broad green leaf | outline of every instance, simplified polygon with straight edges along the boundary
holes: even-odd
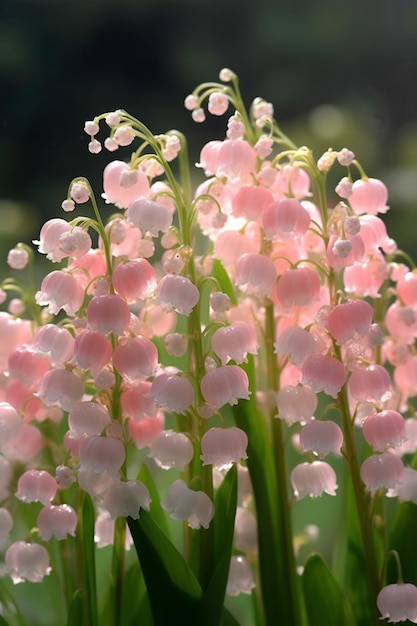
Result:
[[[226,293],[229,297],[232,304],[236,305],[237,303],[236,295],[232,284],[230,278],[223,265],[219,259],[213,259],[212,270],[212,275],[216,278],[223,293]]]
[[[182,626],[186,624],[201,624],[202,590],[194,574],[182,556],[166,535],[153,520],[149,513],[143,510],[139,519],[127,518],[146,584],[154,622],[154,626]]]
[[[322,559],[319,555],[312,555],[306,563],[302,577],[302,583],[309,626],[356,626],[356,622],[351,608],[343,592],[333,576]]]
[[[120,623],[126,626],[136,626],[139,624],[145,624],[149,626],[153,625],[151,610],[148,599],[146,586],[138,559],[129,567],[125,577],[123,592],[124,601],[122,605],[122,610]]]
[[[148,488],[151,499],[150,512],[153,520],[160,527],[163,532],[168,535],[168,528],[164,511],[160,505],[160,496],[151,473],[147,465],[143,463],[138,474],[138,479],[142,481]]]
[[[217,492],[215,500],[214,537],[215,566],[213,574],[204,595],[204,607],[201,626],[213,626],[220,624],[221,620],[231,558],[237,500],[237,469],[234,464],[227,474]]]

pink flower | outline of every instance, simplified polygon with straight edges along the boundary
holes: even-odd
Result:
[[[392,394],[392,388],[390,376],[388,372],[383,366],[377,364],[375,365],[365,366],[359,367],[353,371],[349,379],[348,388],[352,398],[360,402],[383,402],[390,398]]]
[[[6,446],[8,442],[13,440],[13,439],[18,433],[22,425],[23,421],[22,419],[14,407],[7,402],[0,402],[0,452]]]
[[[391,584],[382,588],[377,597],[377,604],[378,608],[381,613],[381,619],[388,619],[389,622],[394,623],[403,622],[407,620],[417,624],[417,587],[410,583],[400,583],[398,584]]]
[[[166,311],[174,310],[188,317],[194,307],[199,302],[200,294],[198,289],[188,278],[178,275],[170,274],[163,277],[158,284],[155,301],[159,305]]]
[[[134,385],[128,387],[122,391],[121,402],[124,416],[132,417],[136,422],[146,417],[154,417],[158,412],[156,404],[151,394],[152,383],[149,381],[140,380]]]
[[[279,336],[275,344],[275,352],[278,354],[285,354],[289,355],[290,362],[294,364],[299,364],[305,361],[306,358],[321,351],[321,347],[320,342],[316,336],[298,326],[292,326],[285,329]]]
[[[259,293],[260,295],[267,296],[276,282],[277,276],[277,272],[273,261],[269,258],[261,254],[253,253],[246,253],[237,258],[236,269],[236,282],[239,287],[248,293]]]
[[[125,517],[129,516],[133,519],[138,519],[141,508],[149,511],[151,499],[147,487],[139,480],[126,481],[113,482],[106,491],[103,498],[103,506],[109,513],[111,519],[114,520],[119,517]]]
[[[275,294],[283,308],[287,310],[294,306],[308,306],[314,302],[319,300],[320,296],[320,280],[318,274],[312,269],[305,267],[301,267],[294,269],[287,269],[281,276],[275,288]]]
[[[409,271],[398,281],[396,287],[398,296],[399,296],[404,304],[412,307],[417,305],[417,274],[414,270],[413,272]]]
[[[137,197],[130,203],[126,213],[127,219],[145,233],[150,233],[152,237],[157,237],[159,232],[167,232],[172,223],[173,216],[169,207],[164,204],[159,203],[145,197]]]
[[[240,257],[247,253],[253,254],[258,253],[260,247],[259,242],[252,237],[234,230],[223,230],[216,238],[214,244],[214,256],[222,261],[225,266],[234,265],[239,258]]]
[[[58,505],[57,506],[51,505],[42,509],[38,516],[37,523],[40,537],[45,541],[49,540],[53,535],[58,540],[66,539],[68,535],[75,536],[75,530],[77,523],[77,514],[71,506],[66,504]]]
[[[301,447],[304,452],[312,451],[317,455],[323,457],[332,452],[337,455],[341,455],[341,447],[343,443],[343,433],[341,429],[336,423],[331,420],[312,420],[304,425],[300,433],[300,443]]]
[[[399,446],[406,440],[405,433],[405,421],[401,414],[394,410],[385,410],[367,417],[363,425],[363,434],[367,442],[377,451],[382,451],[389,447],[394,447]]]
[[[404,475],[404,467],[400,458],[396,455],[390,452],[383,452],[380,454],[374,454],[365,459],[361,466],[360,472],[362,480],[365,484],[367,491],[374,492],[381,488],[395,489],[402,480]]]
[[[72,437],[90,436],[95,435],[100,435],[103,431],[111,422],[111,418],[107,408],[98,402],[88,401],[82,401],[74,404],[71,409],[68,415],[68,423]]]
[[[204,147],[200,156],[200,165],[205,171],[207,175],[214,174],[220,178],[224,176],[232,180],[247,178],[254,170],[256,166],[256,151],[244,140],[239,139],[235,140],[226,140],[222,142],[211,142]]]
[[[62,234],[69,232],[71,228],[70,224],[65,220],[58,218],[54,218],[47,221],[42,227],[39,240],[34,240],[33,243],[38,246],[38,251],[43,254],[46,254],[47,258],[53,262],[59,262],[67,255],[59,247],[60,238]]]
[[[49,358],[41,356],[31,351],[30,346],[23,344],[12,351],[9,356],[8,363],[8,373],[10,378],[18,380],[27,388],[33,388],[40,379],[49,369],[51,364]]]
[[[135,300],[145,298],[152,294],[156,287],[157,282],[156,277],[156,273],[153,267],[147,260],[142,258],[132,260],[126,263],[121,263],[114,268],[112,279],[114,288],[120,296],[129,302],[134,302]]]
[[[215,331],[212,337],[212,349],[219,357],[224,365],[231,359],[239,363],[247,361],[247,354],[256,354],[258,350],[255,327],[243,321],[237,321],[232,323],[228,326],[222,327]]]
[[[163,430],[165,422],[164,414],[162,412],[158,412],[152,417],[145,417],[136,422],[134,419],[129,419],[128,424],[128,428],[129,434],[138,449],[142,449],[146,447],[150,447],[155,439]]]
[[[110,163],[105,167],[103,175],[104,198],[108,202],[113,204],[122,209],[126,209],[133,200],[139,196],[147,196],[149,192],[149,183],[147,177],[141,172],[137,170],[134,184],[126,186],[125,181],[125,174],[132,171],[128,163],[116,160]]]
[[[346,371],[344,365],[339,361],[336,358],[322,355],[312,355],[306,359],[303,365],[302,372],[302,384],[310,385],[312,389],[315,393],[323,392],[336,399],[346,380]]]
[[[272,193],[264,187],[252,185],[244,185],[239,187],[237,193],[233,196],[232,203],[232,212],[235,217],[245,217],[246,219],[255,221],[261,219],[264,211],[274,200]]]
[[[230,596],[236,596],[241,593],[250,595],[255,586],[253,574],[251,566],[248,560],[242,556],[232,556],[230,564],[226,593]]]
[[[183,433],[170,430],[164,430],[152,441],[150,453],[150,457],[154,459],[158,465],[164,469],[176,468],[181,471],[185,471],[193,457],[194,453],[193,445],[187,436]]]
[[[31,582],[41,582],[45,575],[49,574],[51,570],[49,563],[49,556],[47,550],[42,546],[36,543],[27,543],[23,541],[17,541],[7,548],[5,558],[6,568],[10,575],[14,584],[18,584],[27,580]]]
[[[221,467],[227,467],[242,460],[247,458],[246,450],[248,445],[248,439],[246,433],[237,427],[219,428],[214,427],[208,430],[201,439],[201,449],[202,453],[201,458],[204,466],[210,464]]]
[[[10,532],[13,526],[13,519],[11,515],[7,509],[0,507],[0,543],[8,540]]]
[[[54,324],[46,324],[45,326],[41,326],[37,331],[30,346],[31,350],[35,353],[48,356],[55,365],[61,365],[70,360],[73,355],[74,347],[74,339],[69,330]]]
[[[248,378],[243,369],[236,365],[230,365],[228,366],[220,367],[210,371],[204,375],[201,381],[201,388],[202,394],[208,406],[215,412],[224,405],[228,403],[232,405],[237,404],[239,399],[249,400],[249,383]]]
[[[18,489],[16,495],[17,498],[27,503],[40,501],[44,506],[48,506],[55,496],[58,486],[54,477],[45,470],[28,470],[21,475],[18,481]]]
[[[46,406],[53,406],[57,405],[68,412],[74,404],[82,399],[84,392],[84,384],[81,378],[75,373],[65,369],[58,368],[49,371],[41,378],[39,389],[38,396]]]
[[[109,340],[102,334],[96,331],[92,331],[86,330],[77,335],[74,344],[74,354],[73,361],[83,370],[91,370],[92,373],[96,373],[106,366],[110,360],[112,355],[112,346]]]
[[[171,485],[168,491],[166,499],[160,505],[168,511],[173,511],[170,517],[175,520],[187,520],[190,527],[197,530],[201,526],[207,529],[214,515],[214,506],[211,500],[204,492],[191,490],[187,486],[182,480],[176,480]]]
[[[150,393],[156,404],[160,407],[174,413],[184,414],[194,401],[194,388],[188,379],[174,374],[162,373],[153,380]]]
[[[85,294],[83,287],[72,274],[60,270],[52,272],[45,277],[42,282],[40,291],[36,293],[35,297],[37,304],[48,307],[49,313],[57,315],[62,308],[69,316],[74,316],[83,303]]]
[[[128,382],[133,382],[137,380],[151,376],[155,373],[158,363],[158,352],[156,347],[150,340],[140,336],[137,336],[133,338],[124,340],[115,348],[113,355],[113,365],[122,377]]]
[[[94,435],[82,440],[79,451],[81,469],[90,469],[97,473],[107,472],[112,475],[116,474],[121,467],[125,460],[126,455],[124,446],[120,440],[110,437],[105,437]]]
[[[348,302],[335,306],[330,312],[328,316],[328,327],[329,331],[339,344],[342,344],[349,340],[354,338],[357,333],[361,335],[366,335],[369,331],[373,316],[373,309],[371,305],[363,300],[349,300]]]
[[[354,182],[352,188],[352,192],[348,199],[354,213],[358,215],[367,213],[368,214],[375,215],[378,213],[385,213],[389,208],[386,204],[388,197],[388,192],[386,186],[379,180],[370,178],[363,180],[361,179]]]
[[[263,226],[266,239],[271,240],[276,238],[284,241],[289,239],[298,238],[306,233],[310,225],[310,215],[297,199],[293,198],[281,198],[267,206],[262,215]]]
[[[306,462],[296,466],[291,473],[291,482],[296,499],[303,499],[305,496],[316,497],[322,496],[323,492],[333,496],[336,496],[337,482],[336,475],[332,467],[327,463],[323,461],[315,461],[311,463]]]
[[[129,325],[130,321],[130,310],[125,300],[116,295],[106,295],[96,296],[92,298],[87,308],[87,318],[90,329],[95,330],[102,334],[107,334],[111,332],[118,336],[122,335]]]
[[[234,534],[234,545],[237,550],[247,553],[257,554],[258,546],[257,521],[254,514],[244,506],[238,506],[236,510]]]
[[[295,422],[307,422],[311,420],[318,405],[318,399],[316,394],[308,387],[286,385],[277,392],[277,398],[278,418],[286,420],[289,425]]]

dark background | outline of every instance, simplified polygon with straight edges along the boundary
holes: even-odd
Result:
[[[183,107],[183,99],[199,82],[217,79],[220,68],[231,67],[240,77],[242,92],[248,103],[258,94],[273,103],[282,128],[299,143],[314,147],[318,158],[325,148],[351,147],[370,176],[383,177],[390,189],[388,222],[391,235],[412,254],[414,250],[417,189],[417,121],[416,98],[417,56],[417,0],[255,0],[0,0],[0,243],[2,259],[11,243],[35,239],[44,220],[62,212],[60,206],[71,178],[86,174],[101,193],[101,168],[115,156],[105,151],[94,157],[87,150],[88,138],[83,132],[84,121],[104,111],[125,108],[157,132],[177,127],[187,134],[195,161],[203,141],[224,136],[224,124],[195,125]]]

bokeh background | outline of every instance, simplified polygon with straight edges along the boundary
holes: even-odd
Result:
[[[370,176],[383,177],[390,189],[388,224],[390,233],[408,252],[414,252],[417,235],[417,116],[416,95],[417,61],[417,0],[255,0],[15,0],[0,0],[0,277],[5,270],[4,260],[9,246],[20,240],[27,242],[36,237],[44,220],[58,213],[71,178],[86,174],[101,192],[100,171],[109,158],[108,152],[94,157],[87,152],[88,137],[82,132],[84,121],[103,111],[124,107],[157,132],[177,127],[189,135],[193,158],[197,160],[199,149],[208,138],[223,137],[223,124],[194,125],[182,105],[184,97],[199,82],[216,79],[221,68],[228,65],[240,75],[242,91],[248,103],[258,94],[273,102],[281,127],[299,143],[313,146],[317,155],[330,146],[352,148]]]

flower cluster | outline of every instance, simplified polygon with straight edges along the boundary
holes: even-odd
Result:
[[[104,147],[112,152],[135,144],[130,160],[112,160],[103,171],[103,199],[113,212],[105,222],[88,179],[79,176],[71,182],[61,209],[76,216],[71,221],[58,216],[45,222],[35,245],[55,266],[34,291],[18,278],[4,280],[0,293],[9,310],[0,313],[0,495],[0,539],[11,536],[4,560],[13,583],[42,581],[51,570],[48,542],[78,540],[88,555],[82,531],[86,506],[94,510],[96,546],[112,544],[120,563],[114,569],[114,590],[120,589],[125,567],[119,551],[131,547],[125,531],[127,517],[149,591],[152,585],[137,536],[152,543],[149,524],[168,516],[186,523],[184,554],[199,551],[197,574],[202,589],[218,577],[220,520],[231,526],[227,566],[219,596],[257,593],[269,624],[278,601],[291,624],[303,624],[295,589],[299,588],[289,503],[303,498],[338,494],[338,472],[345,471],[353,486],[370,607],[364,609],[365,619],[376,619],[376,606],[393,621],[417,620],[416,590],[411,583],[385,586],[373,526],[385,494],[417,504],[417,471],[409,460],[417,446],[416,420],[411,404],[417,388],[417,275],[410,260],[402,257],[380,217],[387,211],[388,192],[382,181],[367,177],[351,149],[329,150],[316,161],[310,149],[296,147],[277,125],[272,105],[258,97],[247,112],[242,102],[235,73],[224,69],[219,83],[204,83],[184,100],[195,122],[205,121],[205,102],[210,115],[222,115],[232,108],[225,139],[211,141],[202,148],[198,165],[206,178],[192,192],[184,137],[176,131],[157,136],[123,110],[100,115],[85,124],[93,155],[103,148],[97,137],[107,125]],[[27,528],[27,538],[14,536],[13,515],[16,499],[37,512],[36,526]],[[19,243],[8,255],[8,266],[19,271],[32,263],[33,249]],[[283,562],[290,572],[275,584],[283,589],[278,600],[266,572],[282,572]],[[340,181],[334,189],[326,189],[329,170],[339,171]],[[232,505],[227,518],[218,505],[226,492]],[[93,216],[79,215],[80,205],[90,205]],[[20,297],[7,301],[7,291],[16,291]],[[345,470],[340,470],[339,456],[345,459]]]

